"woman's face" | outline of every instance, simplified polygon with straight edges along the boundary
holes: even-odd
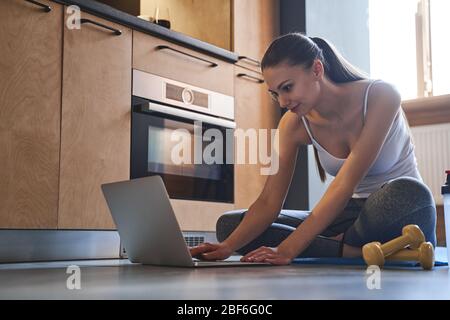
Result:
[[[264,69],[263,74],[265,80],[268,86],[269,92],[274,99],[278,102],[281,108],[287,108],[298,115],[303,116],[306,114],[316,105],[320,91],[319,79],[322,73],[320,69],[322,66],[320,61],[316,60],[311,68],[306,69],[301,65],[291,65],[284,63]]]

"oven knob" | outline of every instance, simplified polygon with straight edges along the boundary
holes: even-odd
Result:
[[[188,104],[192,104],[194,101],[194,93],[188,88],[184,88],[182,92],[182,98],[184,103]]]

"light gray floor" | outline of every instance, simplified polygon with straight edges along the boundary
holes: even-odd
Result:
[[[126,260],[101,260],[99,261],[80,261],[0,265],[0,299],[200,299],[204,300],[253,299],[277,299],[281,300],[300,299],[450,299],[450,273],[448,267],[436,267],[431,271],[425,271],[420,268],[396,268],[392,267],[382,270],[380,279],[381,289],[367,289],[368,275],[364,266],[296,265],[277,267],[239,267],[194,269],[145,266],[130,263]],[[69,265],[78,265],[80,269],[80,279],[81,289],[68,290],[67,281],[72,274],[65,273]]]

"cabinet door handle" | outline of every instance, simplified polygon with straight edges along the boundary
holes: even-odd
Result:
[[[238,75],[237,73],[237,77],[247,78],[252,80],[256,81],[256,82],[261,84],[264,83],[264,80],[247,74],[243,73],[239,73]]]
[[[114,34],[119,36],[120,35],[122,34],[121,30],[110,27],[103,24],[89,19],[83,18],[81,19],[80,20],[80,24],[89,23],[102,27],[109,30],[113,31]]]
[[[258,60],[250,58],[251,57],[244,56],[240,56],[239,55],[238,60],[247,60],[253,64],[259,67],[261,67],[261,64]]]
[[[24,0],[27,2],[34,4],[43,8],[45,12],[49,12],[53,9],[50,6],[43,4],[33,0]]]
[[[200,60],[209,64],[210,64],[211,67],[217,67],[218,65],[218,64],[200,57],[195,56],[184,52],[170,47],[165,45],[160,45],[155,48],[158,50],[169,50],[185,55],[195,59]]]

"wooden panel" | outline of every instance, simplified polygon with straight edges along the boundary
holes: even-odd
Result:
[[[279,23],[279,0],[235,0],[233,3],[233,39],[234,45],[233,50],[242,56],[246,56],[260,61],[271,42],[278,36],[280,31]],[[258,69],[254,64],[242,60],[239,64],[254,69]]]
[[[409,123],[412,126],[427,125],[445,123],[450,123],[450,95],[441,95],[443,96],[430,97],[411,100],[405,101],[402,102],[402,107],[404,110]]]
[[[61,75],[62,5],[43,0],[40,3],[50,4],[53,10],[47,13],[42,8],[22,0],[0,1],[0,128],[0,228],[18,228],[49,229],[56,228],[57,222],[59,152],[60,136]]]
[[[232,96],[233,94],[233,65],[214,58],[209,56],[140,32],[133,31],[133,68],[148,72],[154,74],[174,80],[180,81],[195,86],[211,90]],[[170,50],[157,50],[158,45],[165,45],[188,54],[205,59],[218,64],[218,67],[212,67],[207,63]]]
[[[180,227],[184,231],[215,231],[217,229],[215,228],[217,220],[224,212],[234,210],[234,204],[198,201],[171,199],[170,201],[172,205]]]
[[[82,24],[80,30],[64,29],[63,89],[62,116],[60,195],[58,229],[114,229],[115,227],[100,188],[103,183],[129,179],[131,99],[131,48],[132,34],[130,29],[82,12],[82,18],[87,18],[121,30],[123,35],[118,36],[107,30],[91,24]]]
[[[135,16],[139,16],[140,14],[141,1],[139,0],[97,0],[95,1],[103,3],[125,12]]]
[[[227,50],[231,51],[231,4],[232,0],[166,0],[162,1],[158,0],[96,0],[135,16],[143,15],[154,19],[157,7],[159,10],[159,19],[167,19],[167,15],[171,24],[171,30],[182,33],[189,36],[214,45]],[[166,9],[169,9],[168,15]]]
[[[243,74],[262,79],[262,75],[239,67],[235,67],[235,112],[237,128],[245,130],[250,129],[276,129],[280,118],[280,108],[274,104],[268,95],[266,85],[257,82],[245,76],[238,77],[238,74]],[[268,167],[268,165],[262,165],[258,156],[257,159],[257,164],[249,164],[248,156],[245,164],[236,163],[235,168],[235,206],[237,209],[244,208],[248,208],[257,198],[263,189],[267,176],[260,173],[261,167]],[[248,155],[249,147],[247,142],[246,152]],[[270,142],[270,137],[267,135],[267,141]]]
[[[166,8],[169,8],[169,16],[171,23],[171,29],[225,49],[231,51],[231,0],[164,0],[163,2],[156,0],[146,0],[141,2],[141,9],[140,14],[155,17],[155,9],[159,7],[160,18],[164,18]]]

